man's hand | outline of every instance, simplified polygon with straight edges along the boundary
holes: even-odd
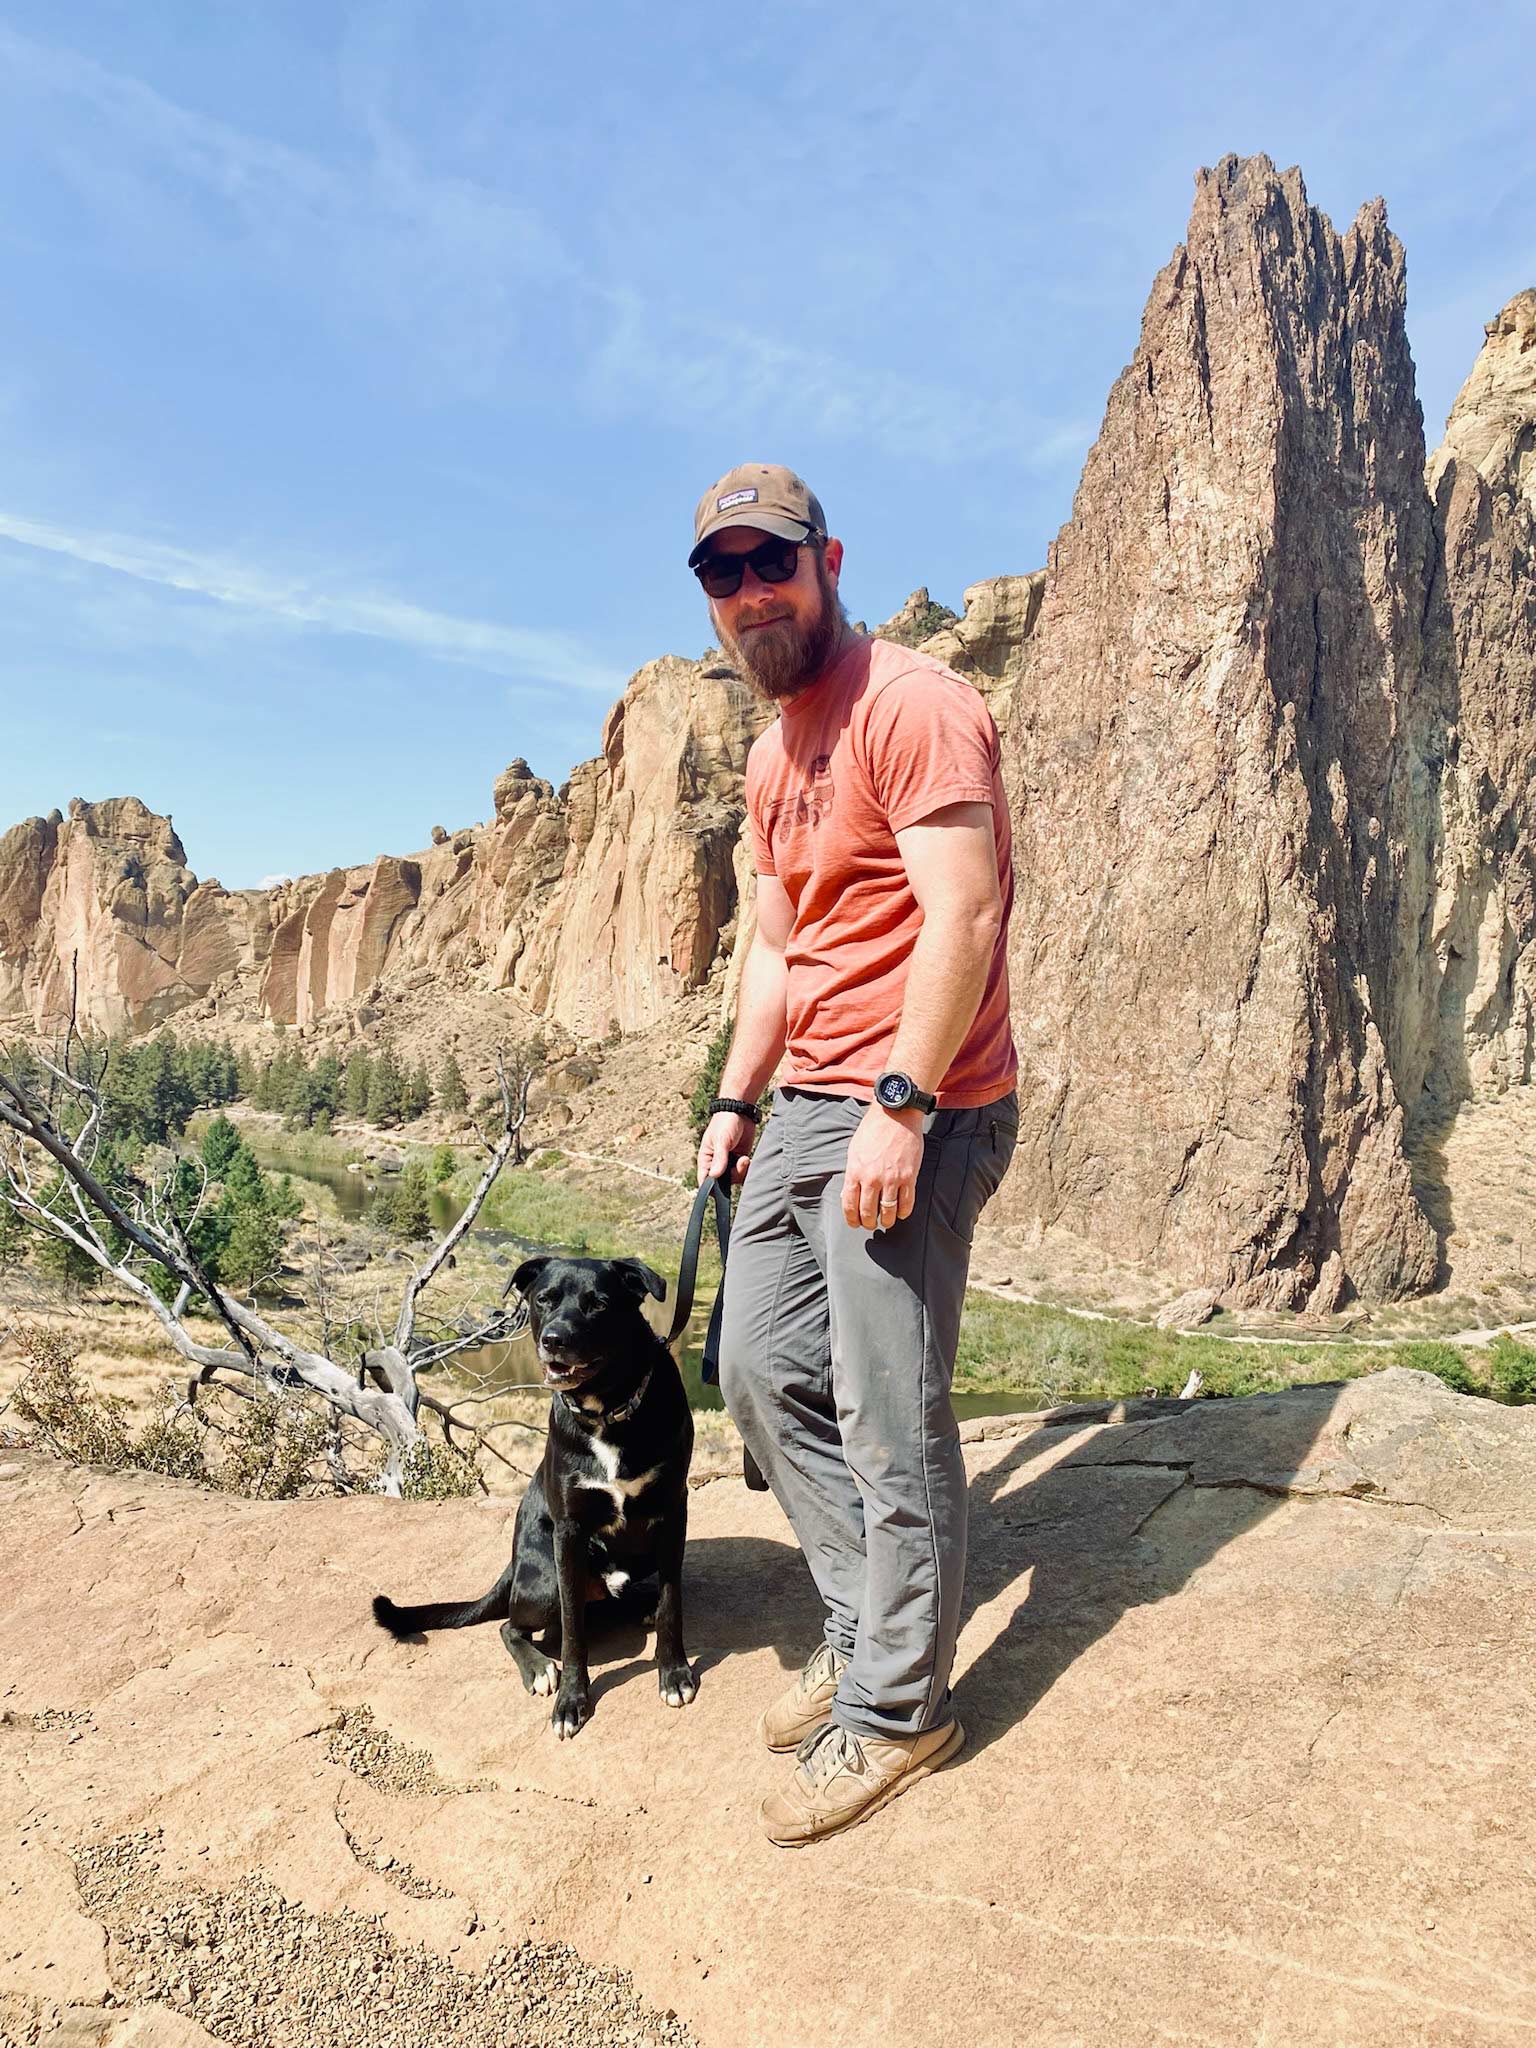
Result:
[[[730,1178],[738,1184],[745,1179],[749,1164],[749,1155],[758,1131],[751,1119],[723,1110],[712,1117],[703,1134],[698,1154],[697,1179],[700,1185],[707,1177],[719,1177],[726,1172],[728,1162],[734,1160]]]
[[[914,1206],[916,1181],[923,1157],[922,1112],[914,1109],[894,1113],[872,1103],[858,1126],[849,1145],[842,1195],[843,1214],[849,1226],[868,1230],[885,1229],[910,1215]]]

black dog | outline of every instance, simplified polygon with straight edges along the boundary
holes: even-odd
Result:
[[[551,1726],[562,1740],[576,1735],[590,1712],[585,1613],[588,1601],[618,1595],[653,1573],[660,1584],[655,1611],[660,1694],[664,1704],[679,1708],[695,1698],[697,1687],[684,1650],[681,1614],[681,1571],[687,1520],[687,1477],[693,1441],[692,1419],[676,1363],[640,1312],[644,1293],[664,1300],[666,1283],[641,1260],[546,1257],[527,1259],[512,1279],[529,1304],[532,1332],[552,1400],[545,1454],[515,1517],[513,1557],[497,1584],[479,1600],[400,1607],[381,1594],[373,1602],[374,1619],[396,1636],[502,1618],[501,1635],[530,1694],[556,1694]],[[547,1630],[544,1650],[530,1639]]]

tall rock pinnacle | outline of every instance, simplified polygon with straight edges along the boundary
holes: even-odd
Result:
[[[1441,684],[1425,667],[1423,620],[1436,547],[1404,313],[1404,256],[1375,201],[1342,238],[1308,202],[1300,175],[1257,157],[1200,174],[1187,240],[1154,282],[1134,359],[1118,380],[1051,565],[1028,678],[1016,699],[1009,739],[1017,888],[1010,966],[1021,1071],[1021,1143],[1005,1193],[1008,1210],[1074,1226],[1106,1247],[1216,1285],[1233,1304],[1333,1308],[1346,1290],[1388,1298],[1432,1283],[1435,1235],[1415,1198],[1403,1149],[1404,1111],[1425,1083],[1432,967],[1422,940],[1440,839],[1434,794],[1445,742]]]

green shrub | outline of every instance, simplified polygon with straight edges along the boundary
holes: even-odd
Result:
[[[1494,1398],[1507,1404],[1520,1405],[1536,1402],[1536,1349],[1521,1344],[1508,1335],[1500,1335],[1488,1347],[1490,1387]]]
[[[402,1497],[414,1500],[440,1500],[464,1498],[483,1490],[480,1477],[473,1459],[442,1442],[421,1437],[407,1454],[402,1467]]]
[[[233,1421],[223,1431],[222,1455],[210,1481],[222,1490],[249,1498],[275,1500],[295,1498],[307,1487],[314,1491],[312,1469],[322,1456],[332,1423],[328,1412],[322,1405],[284,1399],[264,1392],[239,1402]]]
[[[126,1403],[117,1397],[101,1395],[76,1372],[77,1348],[61,1333],[47,1328],[22,1327],[17,1341],[28,1366],[14,1393],[13,1404],[18,1415],[38,1431],[55,1454],[72,1463],[119,1469],[133,1462],[133,1439],[126,1417]]]
[[[1427,1341],[1402,1343],[1396,1347],[1394,1362],[1407,1369],[1425,1371],[1433,1374],[1455,1392],[1470,1395],[1487,1395],[1488,1385],[1470,1370],[1465,1353],[1450,1344]]]

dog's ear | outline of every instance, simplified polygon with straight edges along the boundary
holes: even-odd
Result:
[[[611,1262],[620,1283],[634,1294],[637,1300],[646,1292],[658,1300],[665,1300],[667,1291],[666,1281],[648,1265],[637,1258],[623,1258]]]
[[[546,1255],[527,1259],[517,1268],[512,1277],[512,1285],[526,1297],[538,1283],[539,1278],[544,1269],[551,1263],[550,1257]]]

